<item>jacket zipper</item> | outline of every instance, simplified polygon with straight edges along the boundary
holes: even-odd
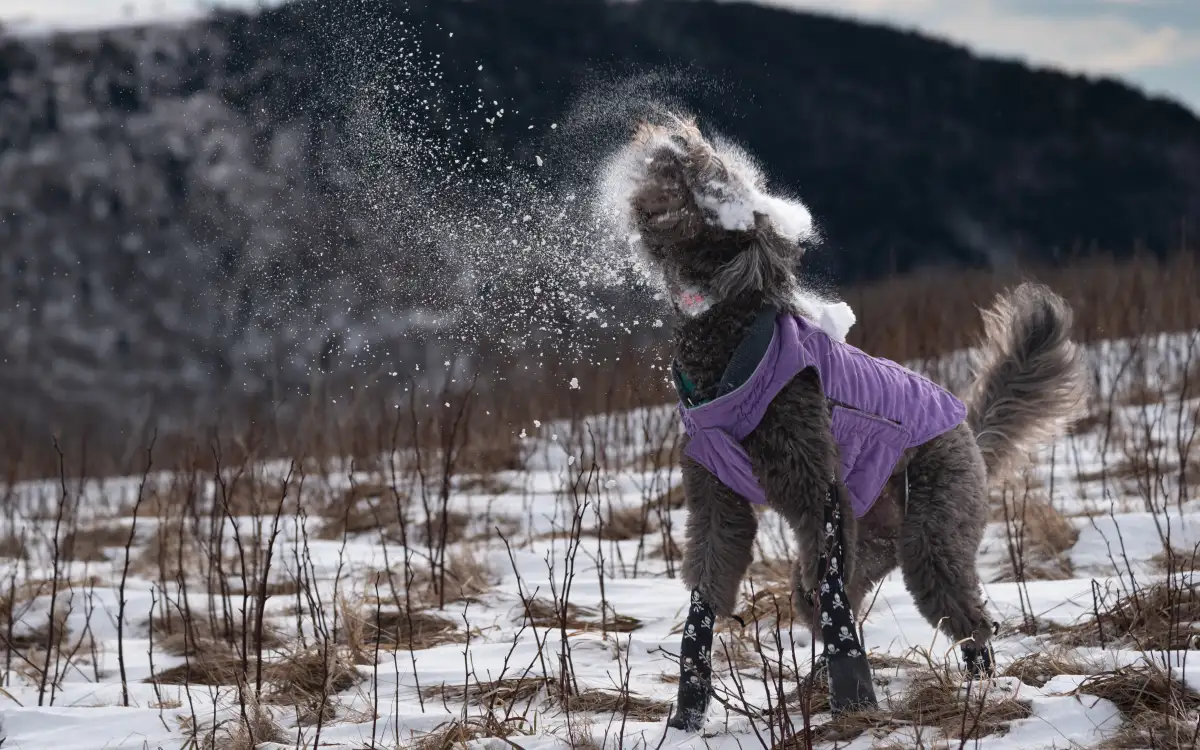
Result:
[[[827,401],[833,406],[837,406],[842,408],[865,416],[869,418],[877,419],[898,426],[902,426],[901,422],[882,416],[867,412],[840,401],[833,399],[827,397]]]

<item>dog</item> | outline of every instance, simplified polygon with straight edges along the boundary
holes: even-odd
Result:
[[[750,560],[758,521],[751,503],[760,501],[787,519],[799,547],[792,582],[796,606],[824,647],[834,711],[874,705],[869,668],[855,633],[855,621],[870,591],[898,566],[922,616],[960,645],[971,675],[979,677],[993,674],[990,640],[998,628],[985,609],[975,560],[988,517],[988,485],[1012,473],[1032,451],[1078,416],[1087,396],[1082,350],[1071,340],[1072,311],[1064,300],[1040,284],[1025,283],[1000,296],[983,315],[984,335],[974,354],[974,380],[961,399],[894,363],[869,357],[821,329],[796,275],[800,259],[817,237],[804,204],[770,194],[753,160],[734,145],[706,139],[695,122],[672,115],[639,126],[620,157],[622,219],[641,258],[663,287],[672,307],[673,363],[686,431],[682,478],[687,516],[682,576],[692,595],[680,653],[681,681],[671,727],[700,731],[711,695],[711,632],[716,618],[731,615]],[[767,395],[743,429],[699,424],[711,404],[743,399],[728,420],[744,418],[754,405],[739,394],[749,389]],[[880,401],[870,391],[878,378],[894,379],[889,418],[836,403],[829,393],[835,386],[867,403]],[[766,359],[784,369],[769,389],[760,376]],[[848,455],[838,422],[843,437],[861,442]]]

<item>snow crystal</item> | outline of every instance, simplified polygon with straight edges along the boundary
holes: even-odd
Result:
[[[580,388],[578,378],[573,376],[569,382],[569,388],[576,390]]]

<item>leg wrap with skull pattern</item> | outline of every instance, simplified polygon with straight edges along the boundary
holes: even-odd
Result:
[[[842,517],[836,491],[832,486],[827,492],[825,507],[825,542],[818,569],[824,572],[818,591],[819,616],[829,683],[831,708],[834,713],[877,708],[877,701],[873,688],[869,664],[859,641],[854,613],[846,592],[844,578],[845,564]]]
[[[711,681],[712,675],[711,656],[715,618],[713,608],[694,590],[691,595],[691,601],[680,650],[680,680],[676,705],[669,723],[670,727],[692,732],[699,731],[703,726],[712,692]]]

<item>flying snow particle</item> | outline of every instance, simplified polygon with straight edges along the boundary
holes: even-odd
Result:
[[[519,438],[523,440],[527,438],[526,430],[523,428],[519,434]]]
[[[539,156],[535,155],[535,160],[538,167],[544,166],[543,165],[543,160],[541,156]]]
[[[535,419],[533,422],[535,428],[540,428],[542,423],[538,420]]]
[[[577,390],[580,388],[578,378],[573,376],[569,382],[569,388],[572,389]]]

